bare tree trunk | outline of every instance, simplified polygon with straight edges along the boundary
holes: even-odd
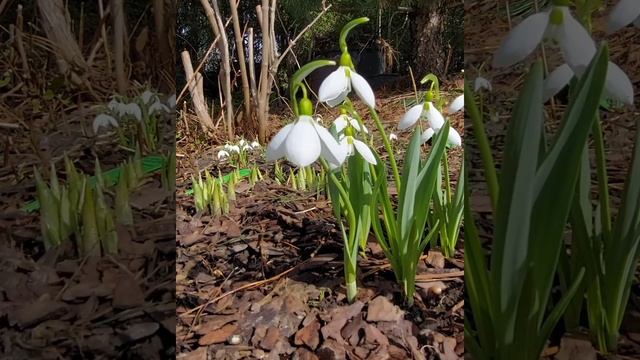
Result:
[[[167,34],[166,13],[164,4],[165,0],[153,0],[153,8],[155,28],[160,58],[162,62],[162,68],[168,68],[168,63],[174,64],[171,60],[173,58],[170,54],[169,49],[169,45],[168,40],[166,36]]]
[[[51,43],[55,45],[57,51],[55,52],[59,69],[62,74],[70,77],[71,81],[76,84],[82,84],[84,80],[80,79],[85,76],[88,69],[86,62],[71,30],[62,0],[38,0],[37,4],[42,22],[43,29]]]
[[[200,73],[194,74],[193,68],[189,53],[188,51],[184,50],[181,54],[184,70],[185,70],[186,80],[189,85],[189,89],[192,99],[195,111],[201,126],[204,131],[213,130],[214,126],[213,122],[208,112],[202,88],[202,76]],[[195,76],[195,82],[190,80]]]
[[[257,100],[257,91],[255,70],[254,51],[254,34],[253,29],[251,26],[248,30],[248,49],[249,71],[250,85],[252,106],[257,108],[256,98]]]
[[[272,42],[271,40],[269,26],[269,0],[262,0],[262,5],[257,6],[256,9],[262,32],[262,40],[261,71],[259,84],[258,107],[258,119],[259,141],[262,143],[266,142],[266,131],[268,116],[268,106],[270,91],[270,78],[269,73],[270,69],[271,47]]]
[[[233,117],[234,113],[233,108],[233,101],[231,93],[231,84],[230,57],[228,47],[228,41],[224,25],[221,19],[217,0],[213,0],[213,9],[207,0],[200,0],[201,3],[213,31],[217,38],[219,37],[218,47],[221,55],[220,74],[222,77],[222,90],[224,94],[224,100],[226,109],[225,120],[227,131],[227,135],[229,139],[233,139],[234,135],[234,124]]]
[[[240,25],[237,8],[238,5],[236,0],[229,0],[231,9],[237,53],[240,65],[240,69],[244,102],[244,112],[247,120],[251,119],[252,110],[248,76],[244,50],[243,37],[240,29]]]
[[[413,57],[414,61],[414,70],[419,79],[428,73],[433,73],[439,77],[446,75],[447,60],[446,41],[444,34],[445,19],[447,11],[447,1],[441,0],[427,0],[420,3],[417,7],[414,35],[417,43]]]
[[[118,90],[119,93],[124,95],[127,94],[128,84],[125,66],[125,47],[124,47],[126,39],[123,0],[112,0],[112,12],[113,20],[114,42],[113,47],[114,51],[116,72],[115,73]]]

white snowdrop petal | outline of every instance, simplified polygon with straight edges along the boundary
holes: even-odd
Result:
[[[327,76],[320,86],[318,93],[318,100],[323,102],[327,102],[332,101],[342,96],[346,96],[345,92],[348,91],[349,83],[349,79],[346,74],[345,67],[341,66],[340,67]]]
[[[477,92],[482,89],[486,89],[491,92],[492,90],[492,85],[488,79],[479,76],[475,79],[474,84],[474,91]]]
[[[353,89],[363,102],[365,102],[370,108],[375,108],[375,97],[374,93],[372,89],[368,83],[365,78],[355,72],[356,71],[351,70],[350,73],[351,81]]]
[[[450,113],[454,113],[459,111],[464,108],[464,95],[462,94],[455,98],[450,105],[448,109],[449,114]]]
[[[99,114],[94,120],[93,124],[93,128],[94,134],[97,134],[99,129],[102,127],[105,127],[109,125],[116,127],[118,127],[118,123],[116,119],[113,117],[109,115],[105,114]]]
[[[176,94],[173,94],[168,98],[167,103],[171,109],[176,107]]]
[[[608,64],[607,74],[605,82],[605,92],[614,99],[628,105],[633,105],[634,101],[634,93],[633,86],[628,76],[622,69],[610,61]]]
[[[340,115],[333,121],[334,127],[337,133],[341,133],[347,126],[347,120],[345,119],[345,115]]]
[[[434,131],[439,131],[442,127],[444,124],[444,118],[442,115],[432,103],[427,103],[429,104],[426,116],[429,122],[430,127],[434,129]]]
[[[567,7],[561,7],[563,14],[563,22],[558,31],[558,40],[565,62],[572,67],[587,66],[596,53],[596,48],[595,43],[587,31],[571,14]]]
[[[396,134],[392,133],[389,134],[389,139],[392,141],[394,141],[398,139]]]
[[[135,103],[130,103],[125,105],[124,109],[124,113],[130,115],[134,117],[139,121],[141,121],[142,117],[142,113],[140,107]]]
[[[272,161],[276,160],[285,156],[285,149],[284,145],[285,141],[293,126],[293,124],[288,124],[281,129],[274,137],[268,145],[266,152],[266,158],[268,161]]]
[[[414,125],[418,120],[422,114],[424,109],[424,104],[420,103],[422,104],[415,105],[408,110],[404,115],[400,121],[398,125],[398,130],[403,130],[408,128]]]
[[[451,127],[449,129],[447,143],[449,146],[458,147],[462,145],[462,140],[460,135],[456,130]]]
[[[327,129],[316,123],[312,121],[313,126],[320,140],[321,148],[321,156],[328,161],[335,164],[341,164],[345,160],[346,154],[342,149],[339,144]]]
[[[435,133],[433,129],[432,128],[428,128],[422,133],[421,138],[421,143],[425,143],[432,138]]]
[[[543,101],[546,102],[552,97],[554,96],[561,90],[570,82],[574,75],[574,73],[571,68],[567,64],[563,64],[557,68],[552,72],[549,75],[545,80],[543,86]]]
[[[376,165],[377,161],[371,149],[363,142],[359,140],[355,139],[354,138],[353,143],[353,144],[355,148],[358,152],[365,160],[371,164]]]
[[[607,26],[607,32],[610,33],[614,32],[626,26],[635,21],[637,22],[640,16],[640,1],[636,0],[620,0],[614,7],[609,16],[609,20]]]
[[[217,155],[218,160],[221,160],[225,158],[229,157],[229,153],[228,152],[224,150],[220,150]]]
[[[332,99],[327,100],[326,102],[330,107],[334,107],[339,105],[343,103],[343,102],[346,98],[350,90],[348,86],[347,89],[346,89],[336,97]]]
[[[286,157],[292,163],[300,167],[308,166],[309,165],[317,160],[321,153],[321,142],[315,129],[312,121],[303,116],[296,122],[287,137],[285,144]]]
[[[538,45],[542,40],[549,21],[549,14],[545,12],[543,13],[537,13],[528,17],[511,30],[494,55],[492,63],[492,67],[504,67],[512,65],[526,58]]]

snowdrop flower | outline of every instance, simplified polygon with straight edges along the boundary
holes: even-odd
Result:
[[[451,115],[451,113],[455,113],[463,109],[464,105],[464,95],[462,94],[455,98],[450,105],[448,111]]]
[[[240,147],[236,145],[230,145],[229,148],[230,151],[236,153],[240,153]]]
[[[259,142],[255,141],[253,141],[250,145],[252,149],[260,148],[260,146],[261,146]]]
[[[294,164],[300,167],[305,167],[316,161],[320,157],[326,159],[329,163],[336,164],[341,164],[344,160],[346,156],[343,149],[329,132],[328,130],[320,125],[309,115],[299,115],[295,122],[285,126],[276,134],[267,147],[266,156],[268,161],[272,161],[285,157]]]
[[[241,147],[245,146],[248,143],[243,139],[241,139],[238,144]]]
[[[458,132],[454,129],[450,127],[447,141],[447,145],[451,147],[459,147],[462,145],[462,141],[461,137]],[[436,132],[431,128],[427,128],[421,136],[421,143],[423,144],[430,140]]]
[[[333,107],[342,103],[353,88],[362,101],[372,108],[375,108],[375,97],[372,89],[365,79],[351,68],[347,66],[340,66],[335,70],[321,83],[318,93],[318,100],[324,102]]]
[[[610,15],[607,27],[608,34],[614,32],[628,25],[633,22],[636,27],[640,27],[640,1],[636,0],[620,0],[614,7]]]
[[[99,114],[94,120],[93,124],[93,128],[94,134],[97,134],[99,129],[102,127],[106,127],[110,125],[114,127],[118,127],[119,126],[117,120],[112,116],[105,114]]]
[[[434,106],[432,102],[424,102],[416,105],[410,108],[405,114],[400,121],[398,127],[399,130],[404,130],[414,125],[418,120],[421,116],[425,116],[429,122],[431,127],[438,130],[442,127],[444,123],[444,119],[442,115],[438,109]]]
[[[248,151],[252,149],[252,147],[248,144],[244,144],[246,145],[243,145],[241,149],[243,150],[241,151]]]
[[[167,103],[171,109],[176,107],[176,94],[173,94],[168,98]]]
[[[398,128],[401,130],[407,129],[415,124],[421,116],[425,116],[427,118],[430,128],[424,131],[421,138],[423,143],[427,141],[444,126],[444,118],[442,115],[431,102],[426,102],[423,104],[419,104],[414,106],[408,110],[399,123]],[[461,146],[461,137],[457,131],[451,127],[448,136],[448,144],[451,146]],[[463,95],[459,95],[452,103],[449,108],[449,112],[456,112],[463,108],[464,104],[464,99]]]
[[[141,121],[142,117],[142,113],[140,107],[135,103],[131,103],[127,104],[123,104],[121,108],[121,115],[129,115],[135,118],[139,121]]]
[[[124,106],[125,105],[121,103],[115,99],[113,99],[107,104],[107,108],[112,112],[118,115],[119,116],[121,116],[122,112],[122,106]]]
[[[229,157],[231,155],[225,150],[220,150],[217,155],[218,160],[222,160]]]
[[[167,106],[159,102],[154,102],[149,108],[148,110],[149,114],[153,114],[157,112],[161,112],[163,111],[168,113],[170,110]]]
[[[157,101],[157,95],[149,90],[145,90],[141,95],[140,97],[144,104],[148,104],[153,100]]]
[[[574,75],[581,76],[596,53],[596,44],[587,31],[571,14],[567,6],[553,5],[550,10],[532,15],[526,19],[511,31],[494,56],[493,63],[494,67],[508,66],[522,60],[533,51],[544,38],[555,40],[559,45],[566,63],[569,67],[560,67],[549,76],[547,87],[547,94],[552,93],[551,89],[562,89]],[[633,104],[633,87],[627,75],[615,64],[609,61],[605,85],[605,94],[625,104]],[[566,0],[553,0],[557,3],[566,3]]]
[[[561,49],[565,61],[572,67],[590,61],[591,57],[586,49],[593,41],[587,31],[571,14],[567,5],[569,1],[563,0],[554,0],[554,5],[548,10],[531,15],[511,30],[495,54],[493,60],[493,67],[504,67],[512,65],[522,60],[532,53],[538,45],[545,39],[555,40]]]
[[[396,141],[398,138],[396,134],[392,133],[390,133],[389,136],[389,140],[394,141]]]
[[[354,138],[352,130],[351,131],[347,130],[344,135],[341,136],[340,141],[340,146],[343,150],[346,156],[352,156],[357,152],[362,156],[364,160],[371,164],[376,165],[377,161],[373,153],[367,144],[355,138]],[[337,164],[331,164],[335,166]]]
[[[479,76],[475,79],[474,84],[474,91],[477,92],[482,89],[486,89],[490,92],[492,92],[492,85],[490,81],[483,77]]]
[[[333,122],[336,132],[339,133],[343,132],[348,125],[352,126],[355,130],[359,132],[362,130],[368,134],[367,128],[363,124],[363,128],[361,129],[359,122],[354,118],[346,114],[341,114]]]
[[[632,83],[624,71],[612,62],[608,62],[607,73],[605,80],[604,89],[605,95],[628,105],[633,105],[634,97],[634,92]],[[567,64],[563,64],[550,73],[543,85],[543,97],[545,102],[555,95],[567,85],[575,75],[581,76],[586,67],[580,67],[573,69]]]

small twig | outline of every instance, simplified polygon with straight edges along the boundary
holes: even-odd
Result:
[[[72,274],[71,278],[67,281],[63,287],[57,294],[54,299],[54,300],[58,301],[63,293],[64,293],[73,281],[78,274],[79,274],[82,269],[88,258],[88,256],[85,256],[74,273]]]

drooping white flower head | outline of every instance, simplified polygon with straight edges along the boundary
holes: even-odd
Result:
[[[408,110],[402,118],[399,123],[398,128],[400,130],[404,130],[414,125],[419,119],[422,116],[426,117],[431,127],[438,130],[442,127],[444,123],[444,119],[442,115],[438,109],[434,106],[432,102],[426,102],[415,105]]]
[[[561,90],[574,75],[581,76],[597,52],[596,44],[587,31],[571,14],[567,6],[554,5],[549,10],[531,15],[512,30],[494,55],[493,66],[498,67],[509,66],[526,58],[538,45],[544,39],[552,39],[559,45],[564,59],[568,67],[562,66],[551,74],[545,87],[547,95],[553,89]],[[633,104],[633,87],[627,75],[615,64],[609,62],[605,85],[605,94],[625,104]]]
[[[243,139],[241,139],[238,144],[241,148],[242,147],[248,143]]]
[[[362,156],[364,160],[371,164],[376,165],[377,161],[372,151],[367,144],[361,141],[350,135],[342,135],[340,138],[340,146],[343,150],[342,151],[348,156],[353,156],[356,152]]]
[[[250,145],[252,149],[260,148],[261,145],[260,144],[258,141],[253,141]]]
[[[640,27],[640,1],[636,0],[620,0],[614,7],[610,14],[607,26],[607,32],[612,33],[632,23],[637,27]]]
[[[240,147],[236,145],[229,145],[229,151],[232,152],[236,153],[240,153]]]
[[[176,106],[176,94],[172,94],[167,100],[167,104],[168,104],[170,108],[175,108]]]
[[[396,134],[392,133],[390,133],[389,136],[389,140],[392,141],[396,141],[398,138]]]
[[[248,144],[246,144],[242,146],[241,149],[243,151],[248,151],[252,149],[252,147]]]
[[[363,131],[368,134],[368,130],[364,124],[362,130],[359,123],[356,118],[354,118],[346,114],[341,114],[334,120],[333,124],[335,129],[337,133],[342,133],[346,127],[350,125],[352,127],[358,132]]]
[[[430,127],[424,131],[421,137],[422,143],[424,143],[428,140],[443,127],[445,121],[443,116],[431,102],[426,102],[426,103],[416,105],[409,109],[400,121],[398,128],[401,130],[407,129],[415,124],[421,116],[425,116],[427,119]],[[452,146],[461,146],[462,142],[460,134],[454,129],[451,126],[449,129],[447,145]],[[454,112],[458,111],[464,107],[464,96],[460,94],[452,103],[449,107],[449,112]]]
[[[165,112],[168,113],[171,111],[167,106],[158,101],[159,102],[154,102],[154,103],[150,105],[148,111],[150,115],[153,115],[155,113]]]
[[[634,97],[634,92],[632,83],[624,71],[615,64],[609,61],[604,86],[604,95],[628,105],[633,105]],[[581,76],[585,69],[584,67],[579,67],[574,70],[567,64],[563,64],[550,73],[543,85],[543,97],[545,102],[555,95],[567,85],[575,75]]]
[[[372,89],[366,80],[354,70],[346,66],[340,66],[328,76],[327,76],[320,86],[318,93],[318,100],[327,103],[329,106],[334,107],[340,104],[344,101],[351,90],[353,89],[361,100],[371,108],[375,108],[375,96]]]
[[[94,134],[97,134],[100,128],[109,126],[118,127],[119,125],[117,120],[112,116],[105,114],[100,114],[94,119],[93,124],[93,130]]]
[[[460,95],[454,99],[450,105],[448,109],[449,114],[457,112],[463,109],[464,107],[464,95]]]
[[[222,160],[229,157],[230,155],[228,151],[224,150],[220,150],[217,154],[217,156],[218,160]]]
[[[153,101],[157,101],[157,95],[153,92],[149,90],[145,90],[140,96],[140,98],[144,104],[149,104]]]
[[[334,138],[327,129],[318,124],[312,116],[308,115],[300,115],[294,122],[283,127],[275,136],[268,145],[266,153],[266,157],[268,161],[273,161],[284,157],[294,164],[300,167],[305,167],[316,161],[321,157],[333,164],[342,164],[346,156],[343,149]]]
[[[483,77],[479,76],[475,79],[474,84],[474,91],[477,92],[483,89],[490,91],[488,92],[492,92],[492,85],[490,81]]]
[[[122,112],[121,115],[129,115],[140,121],[142,120],[142,112],[139,105],[135,103],[130,103],[128,104],[124,104],[121,108]]]
[[[492,63],[493,67],[506,67],[521,61],[534,51],[537,46],[545,39],[553,40],[560,46],[565,61],[572,67],[584,62],[587,57],[587,64],[592,56],[588,56],[585,49],[593,41],[585,28],[571,15],[568,6],[553,5],[550,9],[529,16],[514,28],[510,32],[494,55]]]

